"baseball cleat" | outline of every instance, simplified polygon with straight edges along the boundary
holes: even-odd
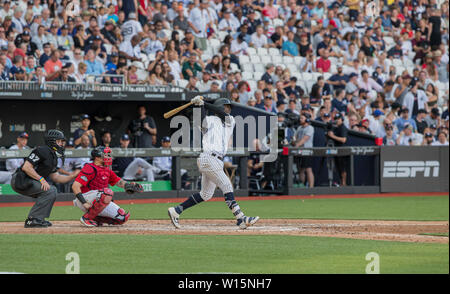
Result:
[[[181,228],[180,224],[179,223],[179,217],[180,215],[176,212],[174,207],[170,207],[168,210],[168,214],[170,218],[172,223],[177,229]]]
[[[24,228],[47,228],[48,226],[46,222],[46,221],[40,219],[34,218],[29,218],[25,221]]]
[[[49,227],[53,226],[51,225],[53,224],[49,221],[45,220],[43,222]]]
[[[249,217],[245,216],[242,218],[237,220],[237,226],[241,229],[245,229],[251,226],[256,223],[259,219],[259,216],[253,217]]]
[[[83,216],[80,218],[80,222],[84,225],[88,227],[97,227],[100,225],[95,221],[90,219]]]

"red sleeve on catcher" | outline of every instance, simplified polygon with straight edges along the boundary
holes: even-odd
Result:
[[[122,179],[116,175],[114,171],[110,171],[109,180],[109,184],[112,186],[114,186]]]
[[[93,167],[89,164],[85,164],[75,180],[77,182],[81,184],[83,185],[81,186],[86,186],[90,180],[92,180],[95,176],[95,171]]]

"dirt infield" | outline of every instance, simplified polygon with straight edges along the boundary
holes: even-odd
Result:
[[[95,228],[84,227],[77,221],[54,221],[52,227],[41,229],[25,229],[22,222],[6,222],[0,223],[0,234],[124,234],[147,235],[239,235],[282,235],[328,237],[407,242],[448,243],[448,237],[442,236],[419,235],[423,234],[436,234],[449,233],[449,221],[429,221],[425,222],[413,221],[388,221],[332,220],[284,219],[262,219],[254,226],[245,230],[239,230],[235,225],[235,221],[231,220],[181,220],[182,229],[175,229],[168,220],[133,220],[122,226],[106,226]]]

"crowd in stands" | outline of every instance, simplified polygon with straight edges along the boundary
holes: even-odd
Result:
[[[0,81],[64,82],[85,83],[91,75],[102,83],[122,83],[133,85],[178,86],[190,91],[229,92],[233,101],[278,114],[281,121],[289,113],[306,113],[309,119],[329,120],[334,121],[337,114],[342,115],[345,127],[381,137],[385,145],[417,145],[448,144],[449,56],[448,52],[449,4],[443,0],[379,0],[375,1],[341,0],[178,0],[72,0],[0,0]]]

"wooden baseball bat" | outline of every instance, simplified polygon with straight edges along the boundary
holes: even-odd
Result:
[[[164,114],[164,118],[166,119],[171,117],[181,111],[185,109],[193,104],[192,101],[190,102],[185,104],[181,106],[171,110],[165,113]],[[203,99],[203,97],[200,98]]]

